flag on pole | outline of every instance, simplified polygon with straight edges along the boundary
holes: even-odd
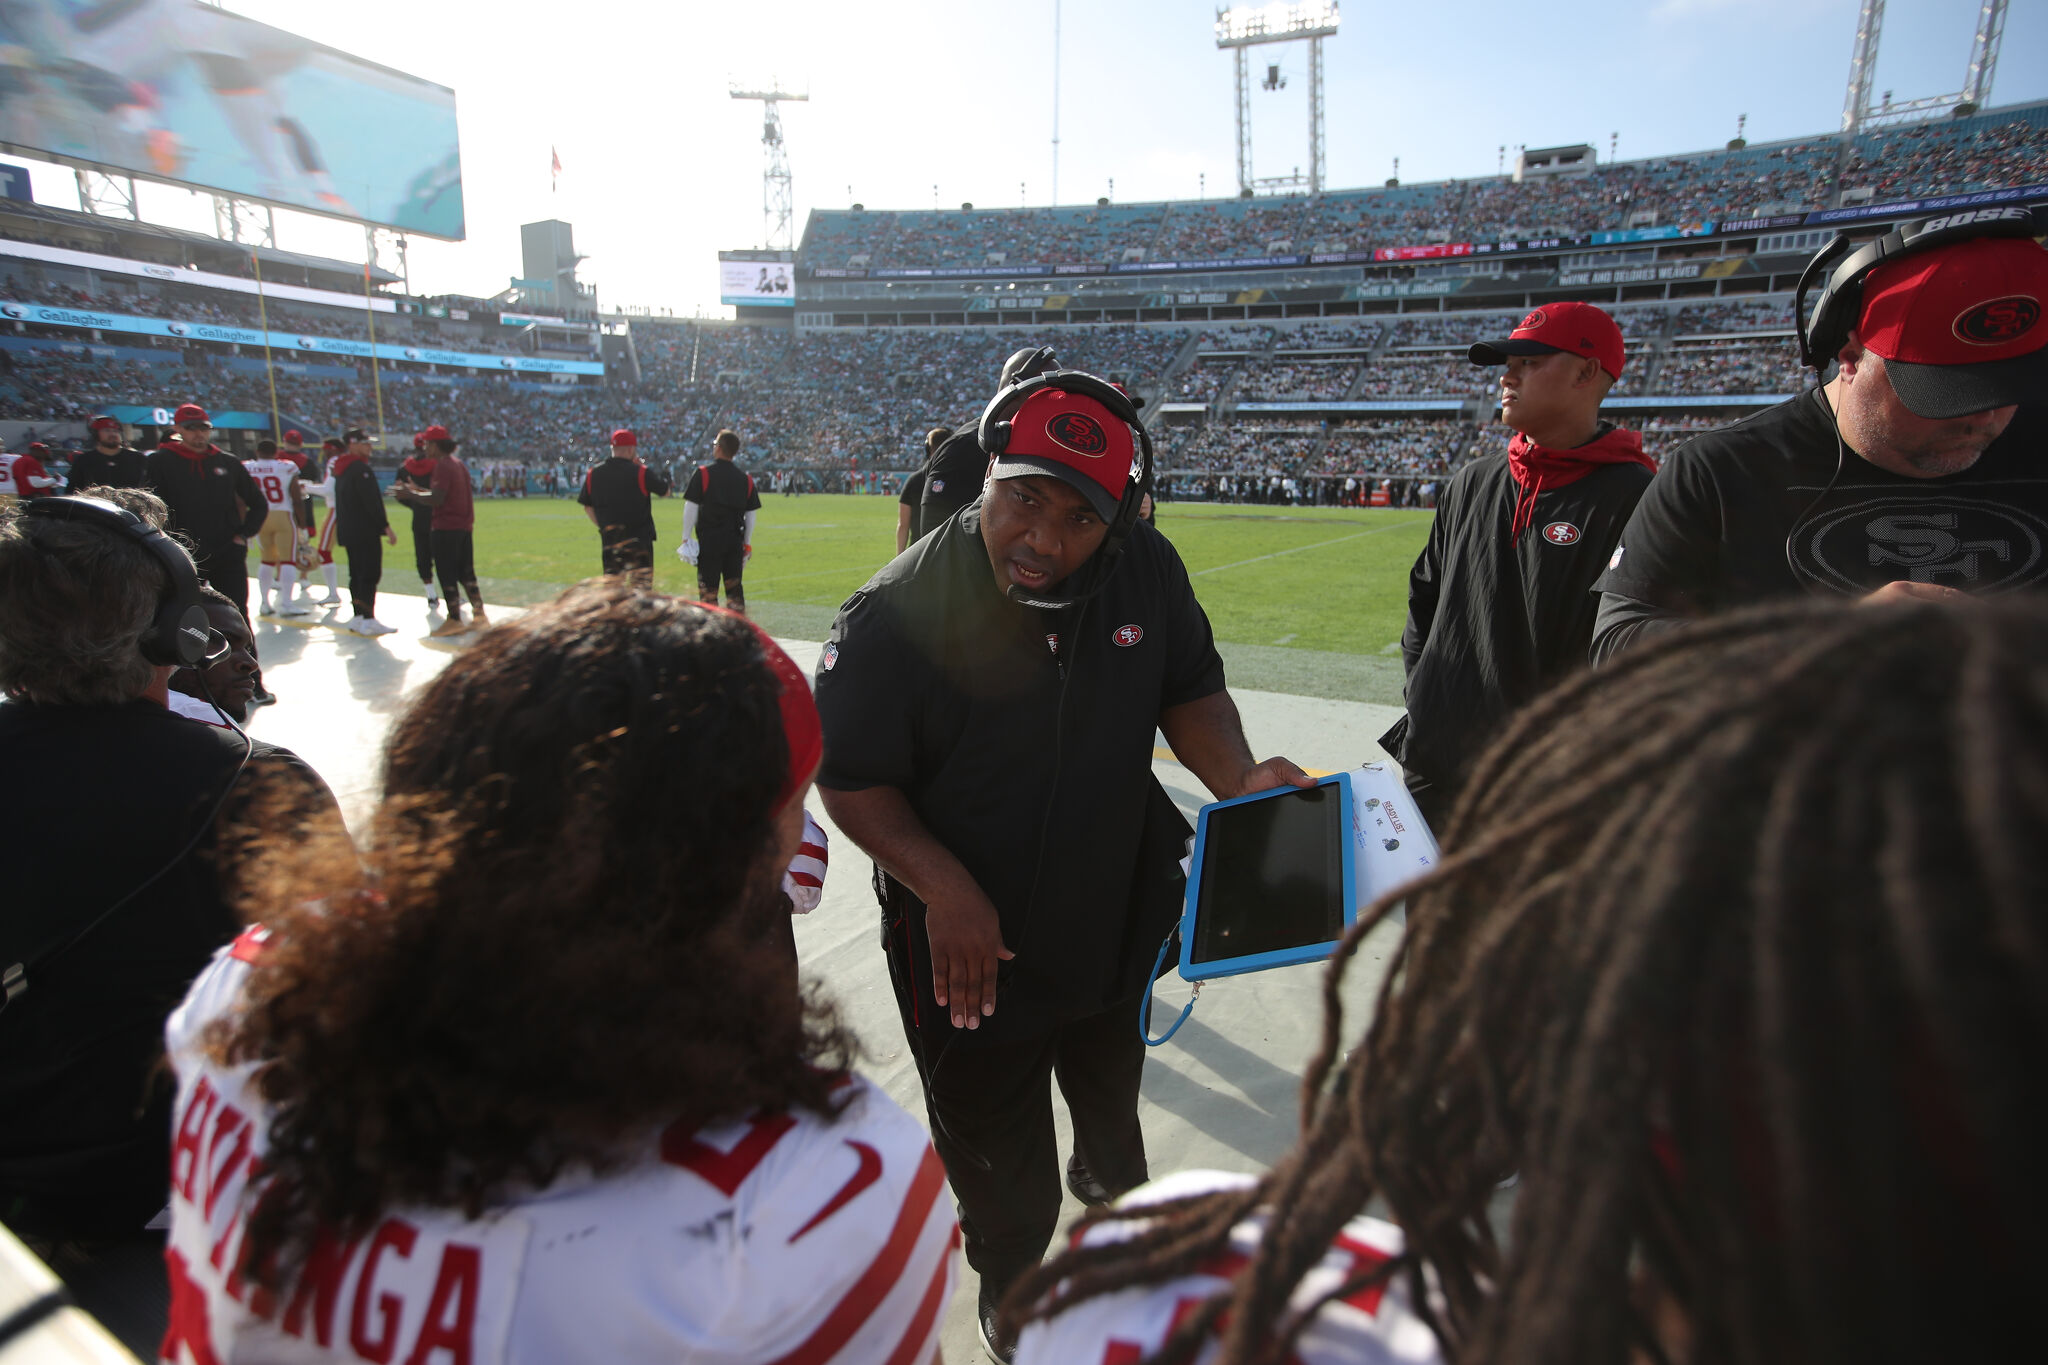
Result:
[[[558,182],[562,167],[557,150],[551,146],[551,193],[558,191]]]

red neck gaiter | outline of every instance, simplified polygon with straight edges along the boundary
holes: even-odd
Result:
[[[351,453],[345,453],[335,457],[330,467],[331,473],[337,475],[349,469],[353,464],[364,461],[366,457]]]
[[[1584,445],[1560,451],[1535,444],[1526,434],[1516,433],[1508,448],[1509,467],[1519,489],[1510,535],[1511,544],[1517,544],[1521,535],[1533,521],[1536,497],[1544,490],[1568,486],[1606,464],[1636,463],[1655,472],[1656,462],[1642,450],[1639,433],[1621,426],[1609,426]]]
[[[215,448],[210,444],[205,448],[197,449],[182,441],[174,441],[166,444],[183,458],[196,465],[215,452]]]
[[[435,463],[417,456],[406,458],[403,465],[404,470],[416,479],[427,479],[431,477],[435,467]]]

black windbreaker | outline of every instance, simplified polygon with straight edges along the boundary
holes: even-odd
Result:
[[[1406,714],[1380,742],[1408,771],[1450,791],[1461,783],[1472,763],[1512,712],[1586,662],[1598,601],[1592,590],[1653,473],[1634,462],[1603,466],[1564,487],[1542,490],[1518,543],[1509,538],[1520,489],[1504,453],[1474,461],[1453,477],[1439,503],[1430,536],[1411,573],[1409,614],[1401,642],[1406,672]]]

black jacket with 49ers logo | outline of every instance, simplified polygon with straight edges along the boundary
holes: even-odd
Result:
[[[1653,472],[1638,463],[1608,464],[1558,488],[1538,488],[1532,511],[1504,453],[1474,460],[1451,479],[1437,506],[1435,523],[1410,575],[1409,614],[1402,638],[1407,713],[1380,741],[1408,772],[1449,795],[1461,784],[1471,765],[1513,712],[1586,662],[1599,601],[1593,590]],[[1515,535],[1518,499],[1523,502],[1520,536]]]

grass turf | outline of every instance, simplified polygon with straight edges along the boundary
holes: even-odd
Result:
[[[1165,504],[1157,522],[1185,560],[1199,599],[1210,616],[1233,686],[1389,704],[1400,702],[1399,637],[1405,614],[1408,572],[1427,535],[1431,514],[1425,511]],[[794,638],[823,639],[837,609],[893,552],[897,503],[887,496],[813,495],[765,498],[746,581],[750,611],[772,632]],[[521,605],[546,600],[570,583],[600,571],[597,534],[572,500],[479,500],[475,560],[487,599]],[[694,570],[673,554],[680,537],[681,501],[657,503],[656,580],[666,592],[694,593]],[[418,592],[404,544],[387,555],[384,587],[396,592]],[[403,538],[405,513],[393,511]]]

